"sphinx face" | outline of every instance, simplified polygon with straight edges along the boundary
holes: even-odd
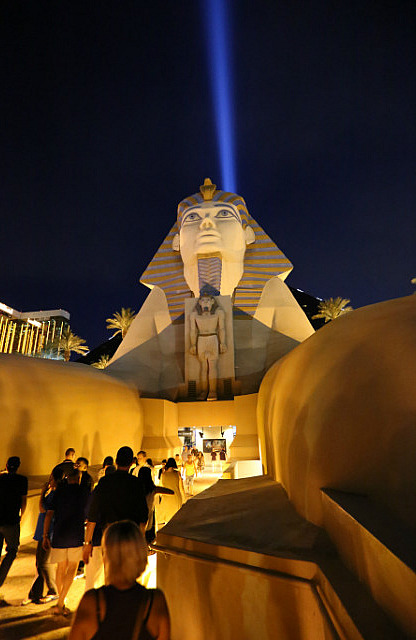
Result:
[[[185,267],[197,262],[197,256],[217,254],[221,255],[223,262],[243,263],[247,240],[237,208],[227,203],[214,203],[210,201],[199,204],[187,209],[183,215],[179,237],[179,246],[183,262]]]

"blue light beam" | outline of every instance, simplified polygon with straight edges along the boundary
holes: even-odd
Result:
[[[222,182],[221,189],[228,191],[236,192],[236,179],[233,112],[232,107],[232,85],[230,67],[231,34],[228,22],[227,0],[202,0],[202,5],[205,11],[205,24],[207,28],[207,43],[209,62],[209,69],[216,125],[217,140],[221,166]]]

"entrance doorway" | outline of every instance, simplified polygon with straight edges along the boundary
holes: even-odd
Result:
[[[186,446],[198,449],[198,451],[202,451],[205,455],[209,456],[212,450],[220,450],[224,448],[228,458],[230,447],[236,433],[236,425],[214,426],[210,425],[201,427],[199,426],[179,428],[178,435],[182,442],[182,446]]]

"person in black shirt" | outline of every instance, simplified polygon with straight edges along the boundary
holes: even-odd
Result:
[[[87,458],[83,457],[78,457],[75,463],[75,467],[79,469],[81,473],[81,480],[80,485],[85,488],[90,492],[92,491],[94,482],[92,476],[88,472],[88,465],[89,463]]]
[[[74,468],[75,460],[75,449],[71,447],[65,451],[65,459],[54,468],[52,472],[53,474],[58,469],[62,470],[62,474],[64,479],[70,471]]]
[[[27,501],[28,481],[26,477],[16,473],[20,465],[20,457],[13,456],[8,459],[6,466],[7,472],[0,474],[0,556],[4,541],[6,541],[6,553],[0,565],[0,586],[4,583],[13,562],[17,554],[20,543],[20,520],[25,510]]]
[[[144,534],[148,518],[148,511],[143,484],[138,478],[128,473],[133,457],[133,450],[126,446],[119,449],[116,459],[117,470],[113,473],[102,478],[93,491],[91,502],[87,515],[87,524],[85,532],[85,536],[83,560],[87,564],[92,553],[92,538],[96,522],[104,530],[107,525],[114,522],[127,519],[136,523]]]
[[[75,576],[79,562],[82,558],[83,548],[85,513],[86,506],[90,493],[88,489],[81,486],[81,472],[75,468],[67,474],[67,482],[61,484],[54,493],[51,503],[45,516],[43,538],[43,548],[46,550],[52,547],[50,559],[51,563],[57,563],[56,581],[59,595],[58,603],[53,609],[55,613],[67,615],[69,611],[65,606],[65,599]],[[54,524],[52,540],[49,539],[49,533],[52,517],[54,517]]]

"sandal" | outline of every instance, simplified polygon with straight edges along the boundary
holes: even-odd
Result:
[[[70,609],[68,608],[64,605],[62,608],[57,605],[55,605],[51,607],[50,611],[51,611],[53,615],[58,615],[69,616],[71,613]]]

